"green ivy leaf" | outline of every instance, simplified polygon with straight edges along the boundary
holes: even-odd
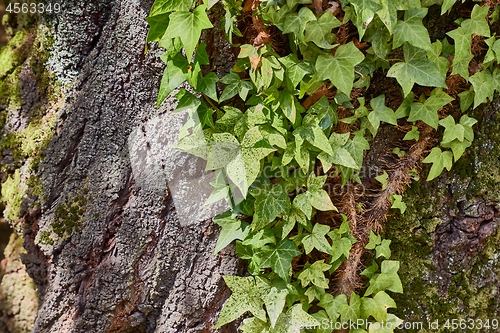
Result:
[[[276,325],[275,329],[272,333],[301,333],[303,327],[311,327],[320,326],[320,324],[314,317],[310,315],[302,309],[302,305],[300,303],[292,306],[286,313],[281,315]]]
[[[376,234],[372,232],[374,231],[370,231],[369,239],[369,243],[364,247],[367,249],[375,249],[376,246],[380,244],[381,244],[381,236]]]
[[[434,147],[431,152],[423,161],[423,163],[433,163],[426,181],[430,181],[440,175],[445,167],[448,171],[451,169],[453,157],[452,153],[450,151],[446,151],[442,152],[440,148]]]
[[[444,0],[442,5],[441,8],[441,15],[442,15],[446,12],[450,10],[457,0]]]
[[[471,19],[464,20],[461,25],[469,35],[475,34],[487,37],[490,37],[490,29],[486,18],[488,14],[489,7],[476,4],[473,9],[471,15]]]
[[[469,78],[469,82],[470,81],[474,89],[475,94],[474,97],[474,108],[481,104],[489,99],[491,101],[493,98],[495,88],[493,85],[493,79],[491,73],[488,69],[484,69],[478,72]]]
[[[306,285],[312,284],[317,286],[321,288],[328,289],[329,279],[325,277],[324,272],[330,269],[331,265],[325,264],[323,259],[315,262],[313,264],[306,268],[298,275],[297,279],[301,281],[302,288],[308,286]]]
[[[458,96],[460,100],[460,108],[462,112],[466,112],[473,103],[475,94],[473,89],[469,89],[462,92],[458,94]]]
[[[385,190],[387,188],[388,182],[388,175],[386,171],[384,170],[382,174],[374,178],[379,182],[380,182],[382,186],[382,190]]]
[[[387,76],[395,78],[402,87],[405,97],[409,94],[415,83],[425,86],[447,88],[446,83],[440,72],[434,63],[426,58],[426,52],[411,46],[405,44],[404,50],[405,62],[399,62],[393,65],[388,71]]]
[[[385,95],[383,94],[374,98],[370,101],[370,105],[373,109],[368,115],[368,119],[373,128],[372,134],[375,135],[377,132],[381,121],[386,122],[393,125],[397,125],[397,120],[396,116],[394,112],[391,108],[385,106]]]
[[[334,57],[330,54],[322,54],[318,56],[315,66],[319,79],[324,80],[328,79],[341,91],[349,95],[353,87],[354,75],[354,69],[356,65],[363,61],[364,57],[363,53],[351,42],[350,43],[342,45],[337,48]]]
[[[350,2],[353,6],[355,10],[356,14],[355,18],[353,22],[358,29],[359,37],[360,41],[362,39],[365,32],[366,28],[370,23],[374,17],[375,13],[382,8],[379,0],[351,0]]]
[[[328,37],[331,33],[333,29],[341,26],[343,24],[330,12],[325,12],[318,20],[310,21],[308,22],[305,28],[305,42],[313,42],[319,47],[326,49],[330,49],[335,47],[335,45],[331,45],[328,41]]]
[[[296,55],[292,53],[292,54],[278,59],[284,66],[286,68],[285,75],[290,81],[292,84],[292,89],[294,89],[307,74],[312,74],[314,70],[308,62],[304,61],[299,61]]]
[[[329,317],[332,322],[336,322],[340,316],[339,309],[343,304],[347,306],[347,297],[345,294],[341,294],[336,297],[326,292],[322,297],[318,305],[324,308]]]
[[[405,11],[404,17],[404,21],[398,21],[394,29],[393,44],[393,49],[398,48],[406,42],[414,46],[424,50],[431,50],[431,44],[429,34],[427,28],[423,25],[422,20],[427,14],[428,8],[414,8]]]
[[[221,227],[221,231],[214,250],[214,254],[216,254],[228,245],[235,240],[244,240],[247,236],[249,232],[248,223],[237,219],[233,217],[230,211],[225,213],[214,218],[213,222],[217,224]]]
[[[270,318],[271,328],[274,328],[277,321],[284,308],[287,295],[288,295],[289,291],[286,287],[286,285],[282,283],[277,284],[273,285],[267,294],[263,296],[264,303],[266,307],[267,312]]]
[[[270,191],[265,191],[255,198],[254,218],[251,227],[254,231],[262,229],[278,217],[281,217],[287,214],[291,207],[290,199],[282,186],[278,185],[273,187]]]
[[[217,94],[216,85],[219,80],[219,79],[215,73],[211,72],[199,80],[198,83],[197,90],[213,100],[216,101],[218,100]]]
[[[307,7],[302,7],[297,13],[289,12],[285,17],[282,31],[284,34],[289,33],[293,33],[293,36],[297,38],[300,41],[304,43],[305,41],[304,35],[306,24],[311,21],[316,21],[316,17],[312,11]]]
[[[163,74],[159,90],[156,105],[158,108],[161,104],[170,94],[172,92],[188,79],[188,66],[189,64],[185,58],[180,54],[176,54],[173,58],[169,58],[165,69]]]
[[[361,298],[354,292],[351,293],[350,303],[349,305],[345,304],[341,304],[338,311],[340,313],[342,322],[347,322],[351,321],[351,322],[355,323],[360,317]]]
[[[286,282],[290,282],[291,261],[297,256],[301,254],[297,247],[293,242],[288,239],[284,239],[274,248],[264,251],[259,255],[262,259],[261,266],[263,268],[272,268],[275,273],[282,278]]]
[[[469,63],[473,58],[471,51],[471,45],[472,41],[471,34],[466,31],[463,27],[460,27],[447,33],[447,35],[454,39],[455,48],[455,52],[452,64],[452,75],[457,74],[461,75],[463,78],[468,79],[469,77],[469,73],[468,69]]]
[[[194,0],[156,0],[153,5],[150,11],[150,17],[160,15],[174,11],[188,11],[194,6],[195,2]]]
[[[391,208],[398,209],[399,209],[401,214],[404,214],[406,210],[407,206],[402,200],[402,196],[400,195],[395,194],[391,195],[391,201],[392,203]],[[387,257],[386,257],[387,259],[389,258]]]
[[[190,60],[192,56],[200,38],[202,30],[212,28],[213,26],[208,18],[206,11],[206,5],[199,5],[193,12],[187,11],[179,10],[171,14],[169,24],[165,34],[171,37],[180,37],[185,48],[187,59]]]
[[[411,110],[409,115],[408,120],[414,122],[418,120],[421,120],[427,124],[435,129],[437,129],[439,123],[439,119],[438,112],[440,108],[449,103],[454,99],[439,89],[434,89],[431,94],[431,95],[424,103],[416,102],[411,105]]]
[[[440,141],[443,143],[447,143],[452,141],[455,139],[459,139],[457,140],[462,141],[464,140],[465,130],[464,126],[461,124],[456,124],[454,119],[450,114],[449,116],[439,121],[439,124],[446,128],[445,129],[443,136],[443,139]]]
[[[383,239],[385,240],[382,240],[381,244],[376,246],[375,251],[376,249],[376,258],[378,258],[382,256],[388,259],[391,257],[391,253],[390,246],[391,240]]]
[[[257,318],[253,317],[249,318],[247,318],[243,320],[243,324],[240,328],[243,333],[269,333],[269,323],[263,321]]]
[[[219,317],[215,327],[218,328],[228,323],[233,321],[248,311],[252,313],[256,317],[264,322],[267,321],[266,313],[262,307],[264,303],[262,299],[269,289],[269,285],[262,279],[253,277],[223,276],[224,280],[232,292],[232,294],[224,306]]]
[[[401,325],[404,321],[395,316],[395,315],[388,313],[387,315],[387,319],[384,325],[379,326],[375,325],[370,325],[368,333],[393,333],[395,328]]]
[[[218,103],[220,103],[233,97],[238,94],[243,101],[245,101],[249,93],[252,89],[252,84],[247,81],[241,80],[238,74],[232,72],[220,79],[220,82],[227,85],[223,91],[221,96]]]
[[[331,253],[331,246],[328,242],[325,236],[330,230],[330,226],[319,224],[321,223],[316,223],[313,229],[311,234],[307,235],[302,239],[302,243],[304,246],[305,253],[308,254],[315,248],[319,251],[326,253]]]
[[[419,140],[420,132],[417,126],[412,126],[412,127],[411,131],[407,132],[403,139],[404,140],[413,140],[417,141]]]
[[[373,298],[367,298],[365,297],[361,298],[361,314],[362,318],[368,318],[372,316],[379,322],[386,322],[387,316],[387,308],[396,308],[396,304],[392,298],[383,291],[379,291]]]
[[[308,126],[302,126],[295,130],[293,134],[296,138],[297,145],[301,141],[306,140],[310,143],[315,147],[323,151],[328,154],[333,155],[333,151],[328,139],[320,126],[315,124]],[[302,140],[297,139],[297,136],[300,136]]]
[[[159,41],[164,34],[167,27],[170,14],[169,12],[155,16],[151,16],[146,18],[147,23],[149,24],[150,29],[149,29],[146,41],[147,42]]]

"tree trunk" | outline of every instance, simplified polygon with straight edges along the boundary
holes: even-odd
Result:
[[[163,65],[159,60],[160,51],[152,46],[145,54],[147,27],[145,20],[153,1],[123,0],[78,1],[60,1],[62,11],[38,17],[39,26],[28,16],[9,17],[7,33],[18,32],[0,54],[0,86],[0,110],[3,116],[1,173],[4,214],[15,231],[5,252],[0,293],[0,330],[7,332],[216,332],[213,327],[222,306],[230,294],[222,279],[223,275],[244,274],[243,266],[230,246],[217,255],[212,254],[219,231],[207,217],[220,210],[215,207],[201,215],[174,204],[172,191],[167,189],[165,174],[175,172],[175,165],[185,169],[195,162],[160,145],[172,138],[179,127],[179,119],[169,117],[175,99],[168,99],[159,110],[154,107]],[[500,319],[499,205],[500,159],[499,100],[478,111],[477,140],[453,170],[433,182],[415,181],[404,196],[409,211],[403,216],[396,215],[387,222],[386,236],[392,240],[394,257],[402,263],[401,273],[405,294],[398,298],[398,315],[410,322],[423,322],[425,332],[444,332],[443,323],[451,318]],[[222,67],[228,60],[221,43],[211,48],[213,61]],[[194,183],[177,184],[177,192],[190,193]],[[428,322],[440,320],[440,330],[429,329]],[[234,324],[219,330],[223,332],[237,332]],[[193,214],[192,220],[177,217],[181,209],[183,216]],[[30,277],[37,289],[38,309],[34,288],[30,288]],[[25,250],[21,249],[21,236]]]

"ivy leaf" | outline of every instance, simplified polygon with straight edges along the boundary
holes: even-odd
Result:
[[[213,100],[216,101],[218,100],[216,88],[216,85],[219,80],[217,76],[214,72],[210,72],[198,81],[198,85],[197,90]]]
[[[417,141],[419,140],[420,132],[417,126],[412,126],[412,127],[411,131],[407,132],[403,139],[404,140],[413,140]]]
[[[446,78],[446,75],[450,67],[450,62],[444,57],[440,56],[442,52],[442,48],[443,48],[442,44],[439,40],[431,44],[431,50],[427,52],[427,55],[428,59],[436,64],[436,66],[444,78]]]
[[[442,5],[441,8],[441,17],[445,12],[450,10],[457,0],[444,0]]]
[[[406,210],[407,206],[402,200],[402,196],[400,195],[394,194],[392,195],[391,196],[391,201],[392,203],[391,208],[398,209],[399,209],[401,214],[405,214],[404,213]]]
[[[439,89],[434,89],[430,96],[424,103],[416,102],[411,105],[411,110],[409,115],[408,120],[414,122],[418,120],[421,120],[427,124],[435,129],[437,129],[439,122],[438,110],[453,100],[454,99]]]
[[[351,0],[350,2],[353,6],[355,10],[356,14],[354,22],[358,30],[360,40],[362,39],[367,26],[368,26],[374,17],[375,13],[380,9],[381,9],[381,5],[379,0]]]
[[[150,27],[147,37],[146,42],[159,41],[164,34],[169,21],[170,11],[156,16],[151,16],[146,18],[147,23]]]
[[[329,279],[325,277],[324,272],[330,269],[331,265],[325,264],[323,259],[315,262],[314,263],[302,271],[297,277],[301,282],[302,287],[306,287],[307,285],[312,284],[317,286],[321,288],[328,289]]]
[[[307,217],[309,219],[311,219],[312,215],[312,207],[310,203],[306,194],[305,193],[301,193],[294,198],[293,203],[296,207],[300,209]]]
[[[309,21],[306,26],[305,31],[305,42],[313,41],[318,47],[325,49],[330,49],[336,47],[328,42],[327,38],[331,33],[333,29],[341,26],[343,24],[330,12],[326,12],[316,21]]]
[[[402,87],[405,97],[409,94],[415,83],[425,86],[447,88],[445,81],[435,64],[426,58],[426,52],[418,49],[407,44],[405,44],[404,50],[405,62],[399,62],[393,65],[388,72],[386,76],[396,78],[398,82]]]
[[[406,42],[414,46],[424,50],[431,50],[431,44],[429,34],[427,28],[423,25],[422,20],[427,14],[428,8],[414,8],[405,11],[404,17],[404,21],[398,21],[394,29],[393,40],[393,49],[398,48]]]
[[[466,31],[463,27],[460,27],[447,33],[447,35],[454,39],[455,48],[455,52],[452,64],[452,75],[457,74],[461,75],[463,78],[468,79],[469,77],[469,73],[468,69],[469,63],[473,58],[471,51],[471,45],[472,41],[471,34]]]
[[[328,79],[341,91],[348,95],[350,95],[353,86],[354,76],[354,70],[355,66],[363,61],[364,57],[363,53],[351,42],[347,44],[341,45],[336,49],[335,56],[328,54],[322,54],[318,56],[315,67],[320,80],[324,80]]]
[[[358,131],[352,140],[348,140],[344,147],[347,150],[354,160],[359,169],[363,162],[364,151],[369,149],[371,147],[361,131]]]
[[[292,90],[296,87],[304,77],[307,74],[313,74],[313,69],[309,63],[305,61],[299,61],[296,55],[292,53],[290,55],[277,59],[286,67],[285,76],[292,82]]]
[[[414,8],[421,8],[420,0],[380,0],[382,8],[376,13],[385,25],[392,36],[395,27],[397,23],[397,10],[406,10]]]
[[[174,11],[188,11],[194,6],[195,2],[194,0],[156,0],[153,5],[150,11],[150,17],[156,16]]]
[[[214,250],[214,254],[216,254],[236,239],[240,240],[244,240],[247,236],[249,232],[248,223],[237,219],[233,217],[230,211],[225,213],[214,218],[213,221],[221,227],[221,231]]]
[[[187,59],[191,60],[195,48],[200,38],[202,30],[212,28],[213,26],[208,18],[206,11],[206,5],[200,5],[192,12],[179,10],[171,14],[169,24],[165,34],[171,37],[180,37],[185,48]]]
[[[331,253],[331,246],[328,242],[325,236],[330,230],[330,226],[319,224],[321,223],[316,223],[313,229],[311,234],[305,236],[302,240],[302,244],[304,245],[305,253],[308,254],[315,248],[319,251],[326,253]]]
[[[391,251],[389,245],[390,247],[391,240],[383,239],[380,245],[376,246],[375,251],[376,249],[376,258],[378,258],[382,256],[386,258],[387,259],[389,259],[391,255]]]
[[[333,204],[328,194],[322,187],[326,180],[326,176],[318,177],[316,177],[312,172],[308,179],[307,184],[308,191],[305,193],[311,205],[315,208],[322,211],[326,211],[333,210],[337,211],[337,208]]]
[[[243,320],[243,324],[240,328],[243,333],[269,333],[269,324],[257,318],[253,317],[249,318],[247,318]]]
[[[361,167],[357,164],[353,157],[348,150],[342,147],[338,147],[334,146],[333,149],[333,154],[331,155],[323,152],[318,155],[318,159],[320,160],[325,171],[330,169],[334,164],[344,166],[349,168],[358,169]]]
[[[303,7],[296,13],[289,12],[286,16],[283,25],[282,31],[284,34],[291,33],[301,42],[305,42],[304,38],[304,34],[305,28],[307,23],[311,21],[316,21],[316,17],[312,11],[307,7]]]
[[[379,322],[386,322],[387,316],[387,308],[396,308],[396,304],[392,298],[383,291],[379,291],[373,298],[367,298],[365,297],[361,298],[361,317],[368,319],[371,315]]]
[[[449,171],[452,165],[453,155],[450,151],[446,151],[442,152],[440,148],[436,147],[431,150],[431,152],[423,161],[423,163],[433,163],[426,181],[430,181],[440,175],[444,168],[445,168]]]
[[[254,316],[263,321],[267,321],[266,313],[262,307],[264,303],[261,298],[266,294],[269,287],[265,281],[259,278],[250,277],[224,276],[224,280],[232,292],[231,296],[225,304],[222,310],[215,327],[218,328],[228,323],[233,321],[248,311],[252,313]]]
[[[473,9],[471,13],[471,19],[464,20],[461,25],[469,35],[475,34],[487,37],[490,37],[490,29],[486,18],[488,14],[489,7],[485,6],[481,6],[476,4]]]
[[[384,169],[384,172],[380,175],[374,178],[379,182],[380,182],[382,186],[382,190],[385,190],[387,188],[388,182],[388,175],[386,171]]]
[[[396,116],[394,112],[391,108],[385,106],[385,95],[382,94],[374,98],[370,101],[370,105],[373,109],[368,115],[368,119],[374,130],[372,133],[374,135],[376,134],[380,125],[380,122],[386,122],[393,125],[397,125],[397,120]]]
[[[274,248],[264,251],[259,255],[262,259],[261,266],[263,268],[272,268],[275,273],[282,278],[286,282],[290,282],[291,261],[297,256],[301,254],[297,247],[293,242],[288,239],[284,239]]]
[[[263,298],[269,318],[270,318],[271,328],[274,328],[277,321],[279,317],[282,312],[285,305],[285,301],[289,291],[284,284],[274,284],[271,288],[267,294]]]
[[[447,143],[452,141],[455,139],[459,139],[457,140],[462,141],[464,140],[465,130],[464,126],[461,124],[456,124],[454,119],[450,114],[449,116],[439,121],[439,124],[446,128],[445,129],[443,136],[442,143]]]
[[[221,78],[220,82],[227,85],[223,91],[221,96],[218,103],[220,103],[233,97],[238,94],[243,101],[245,101],[250,90],[252,90],[252,85],[250,82],[241,80],[238,74],[232,72]]]
[[[469,78],[469,80],[474,88],[475,95],[474,96],[474,108],[481,104],[489,99],[491,101],[493,98],[495,88],[493,85],[493,79],[491,74],[488,69],[484,69],[478,72]]]
[[[318,287],[314,285],[311,285],[304,293],[304,295],[308,297],[309,304],[310,303],[312,303],[315,299],[320,300],[322,296],[326,293],[324,288]],[[327,317],[326,311],[325,313],[325,317]]]
[[[251,225],[252,230],[256,231],[263,228],[273,221],[276,217],[281,217],[287,214],[291,207],[290,199],[281,184],[273,187],[270,191],[262,191],[265,192],[257,196],[255,200],[254,217],[253,221]]]
[[[370,325],[368,333],[393,333],[394,329],[393,328],[399,327],[404,321],[400,319],[394,315],[390,313],[387,314],[387,319],[384,324],[384,325],[379,326],[375,325]]]
[[[468,140],[460,141],[456,139],[452,141],[447,143],[443,143],[440,145],[444,148],[451,148],[455,162],[462,156],[466,149],[467,148],[471,146],[471,141]]]
[[[315,124],[308,126],[302,126],[297,129],[293,133],[295,137],[300,136],[302,140],[296,140],[297,144],[299,141],[306,140],[309,142],[315,147],[323,151],[328,154],[333,155],[333,151],[328,139],[320,126]]]
[[[156,106],[159,107],[164,100],[170,95],[170,93],[180,86],[183,82],[187,80],[188,76],[188,67],[189,63],[187,61],[182,55],[178,53],[172,58],[168,58],[167,65],[164,71],[159,90],[157,100]]]
[[[458,96],[460,100],[460,108],[462,112],[463,112],[467,111],[474,101],[474,98],[475,94],[473,89],[469,89],[462,92],[458,94]]]
[[[341,316],[341,321],[344,322],[348,322],[350,321],[354,323],[360,318],[360,316],[361,298],[354,292],[351,293],[350,303],[349,305],[345,304],[340,305],[339,310],[339,312]]]
[[[336,297],[326,292],[322,297],[318,305],[324,308],[329,317],[332,322],[336,322],[340,316],[339,309],[342,304],[347,305],[347,297],[345,294],[341,294]]]
[[[379,235],[377,235],[370,230],[369,241],[369,243],[364,247],[367,249],[375,249],[376,246],[380,244],[381,244],[381,236]]]
[[[280,316],[273,333],[301,333],[303,327],[311,327],[320,326],[320,322],[319,322],[312,316],[306,312],[302,309],[302,305],[300,303],[292,306],[286,313]]]

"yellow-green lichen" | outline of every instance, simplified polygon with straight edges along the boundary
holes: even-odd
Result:
[[[4,211],[4,217],[11,221],[16,221],[20,216],[22,203],[24,194],[24,190],[21,181],[20,171],[18,168],[13,175],[9,175],[6,181],[2,185],[1,192],[3,201],[6,203],[6,207]]]
[[[62,238],[67,237],[81,230],[81,225],[86,208],[88,198],[84,190],[85,194],[79,195],[72,198],[66,197],[64,202],[57,207],[54,214],[54,219],[51,225],[52,229],[56,235]]]

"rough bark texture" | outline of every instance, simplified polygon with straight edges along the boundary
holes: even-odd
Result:
[[[218,231],[210,221],[179,224],[171,196],[162,177],[154,175],[150,179],[133,171],[134,157],[129,154],[162,139],[151,133],[136,141],[143,128],[171,134],[175,126],[163,117],[174,107],[171,99],[158,111],[154,106],[163,66],[157,58],[159,51],[144,52],[147,25],[144,20],[153,1],[115,0],[63,1],[61,14],[43,18],[41,27],[30,26],[30,18],[18,17],[18,32],[0,55],[0,106],[2,117],[1,161],[2,200],[6,206],[4,213],[24,242],[25,251],[17,234],[11,237],[2,266],[0,293],[0,330],[10,332],[64,332],[214,332],[213,323],[229,294],[220,276],[243,272],[230,247],[217,256],[212,255]],[[404,216],[396,215],[387,222],[386,237],[392,239],[393,258],[401,261],[401,273],[405,294],[397,298],[397,314],[411,322],[427,322],[457,318],[500,318],[499,205],[500,161],[500,101],[477,112],[476,142],[450,172],[430,183],[415,181],[402,198],[409,206]],[[192,165],[192,161],[166,151],[154,150],[156,171],[173,164]],[[209,49],[218,70],[229,62],[219,43]],[[27,271],[38,291],[39,307],[35,321],[36,299]],[[235,332],[234,325],[220,331]],[[426,332],[418,328],[407,332]],[[21,287],[13,289],[12,280]]]
[[[159,112],[154,106],[163,66],[154,50],[145,55],[145,42],[147,31],[146,16],[153,1],[64,1],[60,14],[47,18],[53,41],[47,66],[65,86],[64,94],[51,110],[57,115],[53,137],[38,170],[39,180],[43,188],[41,207],[33,210],[24,195],[19,213],[18,231],[24,233],[24,245],[28,252],[23,261],[38,288],[40,303],[33,332],[212,332],[217,315],[229,294],[221,276],[238,273],[239,264],[229,249],[214,257],[213,252],[218,232],[210,221],[180,225],[171,199],[164,182],[155,186],[146,186],[135,179],[129,154],[130,133],[174,106],[170,99]],[[21,107],[8,107],[7,124],[18,124],[4,129],[21,131],[29,125],[31,108],[22,105],[29,95],[21,93]],[[179,162],[166,151],[160,159],[170,163]],[[168,133],[170,124],[163,122],[156,130]],[[21,170],[19,184],[24,183],[29,173]],[[24,62],[21,71],[30,69]],[[7,211],[15,215],[11,206]]]

